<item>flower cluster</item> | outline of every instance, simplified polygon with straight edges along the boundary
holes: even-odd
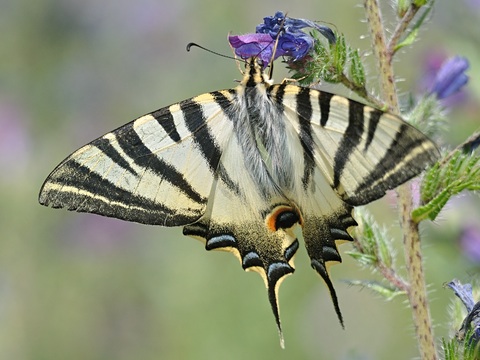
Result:
[[[290,57],[294,61],[304,58],[312,48],[315,40],[312,36],[302,31],[305,28],[311,28],[319,31],[331,43],[335,43],[336,39],[335,35],[331,29],[325,26],[321,26],[309,20],[286,17],[283,12],[276,12],[274,16],[264,17],[264,23],[257,26],[255,34],[235,35],[229,36],[229,42],[235,51],[236,55],[244,59],[256,57],[263,61],[264,67],[280,56]]]
[[[465,307],[468,313],[456,335],[458,340],[463,341],[466,334],[469,329],[473,330],[472,338],[469,340],[477,343],[480,339],[480,302],[477,302],[473,299],[472,286],[471,284],[463,284],[455,279],[445,285],[452,289],[457,297],[461,300]]]

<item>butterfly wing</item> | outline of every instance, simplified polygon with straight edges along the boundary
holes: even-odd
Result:
[[[232,94],[226,91],[205,94],[167,107],[139,118],[99,138],[76,151],[64,160],[47,178],[40,191],[39,200],[41,204],[57,208],[94,213],[130,221],[168,226],[176,226],[196,222],[205,212],[211,190],[214,183],[223,145],[231,135],[232,124],[221,108],[231,103]]]
[[[434,143],[419,131],[397,116],[370,107],[347,98],[306,88],[288,85],[283,100],[287,116],[294,122],[303,144],[307,144],[311,151],[310,157],[314,157],[314,164],[326,177],[330,185],[346,203],[354,206],[363,205],[382,197],[386,191],[396,187],[420,173],[428,164],[432,164],[439,158],[439,153]]]
[[[393,189],[421,172],[427,165],[432,164],[438,159],[439,154],[434,144],[420,132],[397,116],[377,110],[344,97],[292,85],[281,84],[272,87],[272,98],[283,107],[285,121],[289,124],[295,133],[303,153],[301,177],[302,190],[295,195],[301,213],[303,238],[313,267],[323,279],[329,289],[335,309],[342,324],[342,319],[335,292],[328,273],[328,264],[342,261],[335,243],[353,240],[348,232],[349,228],[357,225],[351,214],[354,206],[367,204],[383,196],[388,189]]]

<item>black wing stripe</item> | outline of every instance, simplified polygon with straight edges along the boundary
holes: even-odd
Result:
[[[54,207],[64,207],[68,203],[68,209],[114,217],[130,221],[151,224],[168,225],[165,219],[172,219],[176,224],[187,223],[195,220],[201,215],[188,216],[145,197],[134,194],[117,186],[110,181],[74,160],[70,160],[62,166],[61,171],[54,174],[47,189],[55,185],[61,186],[61,191],[51,190],[52,194],[46,194],[44,204]],[[74,189],[69,192],[68,187]],[[81,194],[82,190],[88,193]]]
[[[132,175],[137,176],[137,173],[130,165],[125,159],[111,144],[109,139],[102,137],[92,142],[91,145],[97,148],[106,156],[110,159],[117,165],[126,170]]]
[[[220,178],[233,193],[240,194],[240,186],[233,181],[225,170],[223,166],[219,168],[220,159],[222,154],[221,150],[212,134],[211,134],[201,105],[193,100],[189,99],[178,103],[183,114],[185,123],[187,128],[192,134],[193,138],[203,157],[207,163],[212,173]],[[224,114],[228,119],[232,120],[234,115],[231,106],[231,101],[219,91],[210,93],[214,98],[216,103],[220,106]]]
[[[207,125],[205,116],[202,109],[202,105],[190,99],[178,103],[182,112],[187,129],[192,133],[193,138],[206,162],[207,162],[212,174],[215,174],[221,155],[221,151],[214,138],[211,134]]]
[[[375,169],[371,172],[357,188],[354,196],[344,200],[353,205],[361,205],[377,199],[384,195],[386,190],[394,188],[420,173],[428,163],[433,163],[438,154],[435,149],[415,151],[429,140],[423,136],[421,137],[417,131],[406,124],[402,124],[399,129],[395,138]]]
[[[168,182],[177,188],[187,196],[194,201],[201,204],[207,202],[207,199],[198,193],[177,169],[173,166],[157,156],[147,148],[133,128],[133,123],[126,125],[131,128],[122,133],[121,136],[117,136],[117,140],[119,145],[125,153],[128,156],[139,166],[145,169],[150,170],[160,177],[162,179]]]
[[[215,91],[210,93],[214,99],[217,104],[219,105],[229,119],[232,120],[235,115],[233,112],[232,107],[232,101],[219,91]],[[235,95],[236,93],[233,89],[229,91],[231,95]]]
[[[304,188],[308,186],[315,167],[314,156],[314,142],[312,134],[313,131],[311,122],[313,110],[312,107],[309,88],[301,88],[296,98],[297,102],[297,108],[296,110],[298,114],[300,126],[299,138],[303,148],[304,170],[302,181]]]
[[[367,134],[367,139],[365,145],[364,151],[365,153],[368,149],[375,135],[376,130],[381,117],[383,113],[383,112],[377,109],[372,109],[372,110],[369,115],[368,127]]]
[[[319,99],[320,115],[321,113],[320,124],[323,128],[324,127],[329,119],[330,107],[331,98],[333,97],[333,94],[325,92],[320,92]]]
[[[157,121],[160,126],[162,126],[166,133],[172,140],[176,142],[180,142],[181,138],[177,130],[172,113],[171,112],[168,107],[156,111],[151,114]]]
[[[334,177],[333,186],[336,190],[340,184],[340,178],[347,162],[352,152],[356,149],[362,138],[362,135],[364,131],[364,109],[365,105],[351,100],[349,100],[349,112],[348,117],[349,123],[340,143],[334,158]]]

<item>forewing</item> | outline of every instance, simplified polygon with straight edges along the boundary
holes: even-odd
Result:
[[[93,213],[135,222],[168,226],[184,225],[196,221],[205,213],[210,193],[224,145],[232,134],[232,124],[224,109],[230,108],[234,97],[232,91],[220,91],[205,94],[167,107],[141,117],[107,134],[84,146],[65,159],[47,178],[40,191],[39,200],[41,204],[58,208]]]
[[[298,119],[299,135],[312,141],[309,145],[310,157],[315,159],[315,165],[327,179],[330,185],[347,204],[354,206],[366,204],[383,196],[387,190],[394,188],[420,173],[426,166],[434,163],[439,158],[439,153],[434,143],[419,131],[395,115],[381,111],[343,97],[311,89],[294,86],[287,86],[283,100],[287,116]]]

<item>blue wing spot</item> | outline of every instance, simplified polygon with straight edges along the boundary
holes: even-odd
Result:
[[[353,239],[348,233],[348,232],[342,229],[335,228],[331,228],[330,231],[330,233],[335,240],[342,240],[353,241]]]
[[[325,262],[332,261],[336,261],[341,262],[342,260],[340,255],[337,250],[330,246],[324,246],[323,249],[323,257]]]
[[[229,234],[221,234],[223,235],[214,236],[209,239],[207,239],[206,244],[205,246],[206,250],[211,250],[220,248],[235,247],[237,246],[237,242],[234,236]]]
[[[294,270],[288,263],[282,262],[277,262],[269,265],[267,273],[268,280],[271,285],[275,284],[279,279],[288,274],[294,272]]]
[[[290,246],[285,249],[284,255],[287,261],[290,261],[293,257],[297,251],[299,246],[299,243],[297,239],[295,239],[295,240]]]
[[[258,266],[259,267],[263,267],[263,263],[258,253],[252,251],[243,256],[242,262],[242,266],[245,270],[246,269],[250,267],[254,267]]]

